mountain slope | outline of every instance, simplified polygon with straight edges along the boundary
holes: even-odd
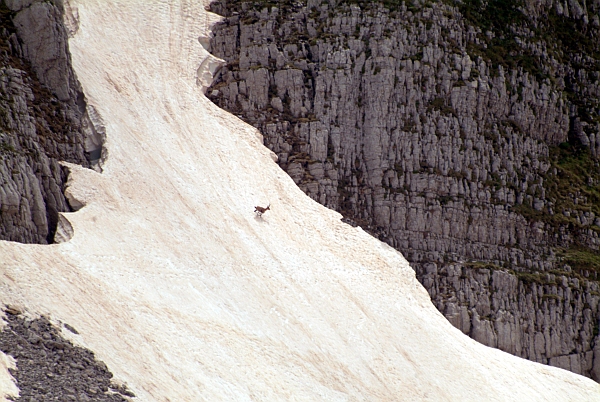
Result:
[[[226,18],[213,27],[210,51],[227,62],[207,94],[216,104],[256,127],[265,135],[265,144],[279,156],[279,164],[304,192],[403,253],[439,309],[453,325],[480,342],[524,358],[562,368],[600,380],[599,294],[600,252],[600,111],[600,27],[598,1],[582,8],[577,2],[524,2],[520,0],[404,2],[399,0],[265,1],[214,1],[210,9]]]
[[[0,300],[75,326],[80,334],[63,334],[94,351],[141,400],[395,400],[511,400],[600,400],[600,385],[571,373],[522,360],[476,343],[451,326],[434,307],[402,255],[360,230],[340,222],[340,216],[309,199],[273,161],[256,130],[216,108],[200,92],[212,61],[197,41],[212,18],[195,1],[84,1],[72,2],[68,11],[71,30],[76,32],[70,43],[74,67],[88,99],[102,117],[106,132],[107,159],[101,174],[72,164],[67,194],[73,205],[85,205],[79,211],[63,215],[58,234],[68,242],[47,246],[0,242]],[[272,209],[259,219],[252,213],[254,206],[271,203]]]

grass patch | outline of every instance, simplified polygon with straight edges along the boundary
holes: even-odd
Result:
[[[541,10],[542,15],[534,21],[522,11],[526,8],[524,0],[443,0],[448,4],[458,9],[468,24],[481,29],[479,44],[469,43],[467,51],[473,58],[480,56],[491,63],[496,68],[500,65],[509,69],[521,68],[540,80],[554,76],[544,61],[530,50],[522,46],[519,42],[544,42],[550,54],[562,62],[581,64],[581,60],[591,57],[600,62],[599,29],[577,19],[557,14],[555,7],[550,7]],[[532,38],[527,34],[521,37],[514,32],[531,32]],[[589,66],[580,66],[592,71],[598,70]],[[598,10],[591,9],[590,14]],[[488,31],[493,34],[488,36]]]
[[[17,152],[17,150],[10,144],[2,142],[1,144],[0,142],[0,153],[3,154],[16,154]]]
[[[456,112],[455,111],[451,106],[447,105],[446,100],[445,98],[438,97],[429,102],[429,103],[427,107],[427,111],[430,112],[433,110],[438,111],[440,111],[441,114],[446,115],[452,115],[456,116]]]
[[[597,278],[600,271],[600,252],[587,249],[572,248],[574,249],[567,249],[561,250],[557,255],[576,272],[581,274],[586,271]]]
[[[547,284],[547,282],[544,277],[542,277],[539,273],[525,272],[515,272],[515,274],[519,280],[521,282],[526,285],[533,284],[533,283],[538,284]]]
[[[585,232],[589,229],[600,231],[600,227],[596,226],[588,220],[586,225],[582,224],[577,217],[586,214],[593,213],[596,217],[600,217],[600,162],[591,156],[589,149],[568,143],[564,143],[557,146],[549,146],[550,155],[549,160],[551,167],[543,177],[543,184],[546,199],[554,212],[550,213],[547,206],[539,211],[526,202],[512,207],[511,211],[519,214],[530,221],[544,222],[552,227],[557,231],[562,228],[573,234],[576,242],[580,235],[586,237]],[[569,212],[568,216],[563,213],[565,211]]]
[[[551,301],[562,302],[563,300],[563,298],[557,295],[551,294],[545,294],[542,296],[542,300],[547,300]]]
[[[569,210],[591,212],[600,216],[600,162],[591,156],[589,149],[572,145],[568,143],[563,143],[558,146],[550,147],[550,161],[558,174],[547,174],[544,181],[547,196],[555,205],[556,211]],[[576,203],[574,196],[578,197]]]
[[[478,270],[484,269],[492,271],[503,271],[507,272],[506,269],[505,269],[500,266],[490,262],[482,261],[472,261],[464,263],[464,267],[471,269]]]

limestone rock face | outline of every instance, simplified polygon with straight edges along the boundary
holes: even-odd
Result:
[[[43,1],[6,1],[7,9],[2,11],[2,28],[0,32],[1,59],[0,72],[0,173],[0,239],[31,243],[52,243],[59,218],[58,213],[72,210],[63,194],[67,172],[58,162],[67,161],[89,167],[98,165],[102,150],[102,136],[98,133],[88,115],[82,90],[70,66],[70,58],[67,45],[67,33],[62,21],[62,4]]]
[[[529,359],[565,368],[589,376],[595,371],[594,349],[598,339],[599,208],[600,96],[599,30],[591,21],[598,12],[597,3],[586,8],[547,1],[493,18],[494,5],[473,15],[467,4],[453,7],[445,3],[403,5],[390,9],[372,2],[309,2],[248,3],[214,2],[211,9],[227,18],[215,27],[209,50],[228,63],[207,93],[215,103],[261,129],[266,145],[278,155],[280,165],[308,195],[322,204],[341,212],[350,223],[357,224],[404,253],[441,312],[456,326],[479,341]]]
[[[479,342],[534,361],[567,369],[576,373],[599,378],[592,370],[600,355],[594,347],[597,343],[598,326],[597,315],[600,297],[598,281],[580,281],[576,278],[548,273],[532,274],[514,274],[488,266],[425,263],[417,264],[420,280],[426,286],[435,305],[452,324]]]
[[[47,87],[62,101],[67,101],[72,98],[72,93],[77,87],[70,64],[67,42],[67,33],[62,24],[62,13],[57,7],[48,2],[35,2],[27,7],[20,9],[13,19],[21,45],[24,57],[30,62],[40,82]]]

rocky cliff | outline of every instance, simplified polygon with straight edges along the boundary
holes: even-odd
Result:
[[[279,156],[279,164],[307,194],[324,205],[342,212],[349,223],[358,224],[402,252],[409,260],[440,311],[456,326],[478,341],[528,359],[560,367],[600,380],[599,300],[600,244],[600,33],[600,2],[516,1],[412,2],[322,1],[276,1],[230,2],[223,0],[212,3],[211,10],[226,17],[214,29],[210,52],[228,62],[207,94],[217,104],[257,127],[265,136],[265,144]]]
[[[63,21],[65,9],[61,1],[4,0],[0,5],[0,181],[0,239],[31,243],[53,243],[59,212],[70,211],[71,207],[64,195],[67,172],[58,162],[66,161],[98,169],[102,151],[102,133],[97,131],[92,123],[94,116],[93,110],[88,111],[82,90],[71,67],[67,41],[69,33]]]

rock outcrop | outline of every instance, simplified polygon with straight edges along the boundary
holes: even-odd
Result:
[[[71,67],[67,41],[68,33],[63,22],[64,10],[62,2],[5,0],[0,6],[1,27],[0,36],[0,150],[0,239],[29,243],[52,243],[59,218],[58,213],[72,210],[63,193],[66,181],[67,172],[58,162],[67,161],[89,167],[99,168],[102,151],[102,134],[95,129],[87,109],[84,95]]]
[[[79,334],[74,328],[67,324],[61,324],[64,329],[55,327],[46,317],[29,319],[13,308],[8,307],[2,313],[6,324],[0,332],[0,350],[16,360],[16,370],[10,370],[19,388],[19,400],[28,401],[51,401],[125,402],[135,395],[124,385],[112,380],[113,376],[104,362],[98,360],[92,351],[76,346],[62,336],[61,331]]]
[[[357,224],[404,253],[437,306],[453,324],[478,341],[528,359],[561,367],[600,380],[600,339],[598,335],[600,199],[600,38],[599,3],[557,2],[464,2],[411,2],[312,1],[213,2],[211,10],[226,17],[214,30],[210,52],[228,62],[207,94],[217,104],[257,127],[265,135],[265,144],[279,156],[279,164],[307,194],[324,205],[340,211],[350,223]]]

